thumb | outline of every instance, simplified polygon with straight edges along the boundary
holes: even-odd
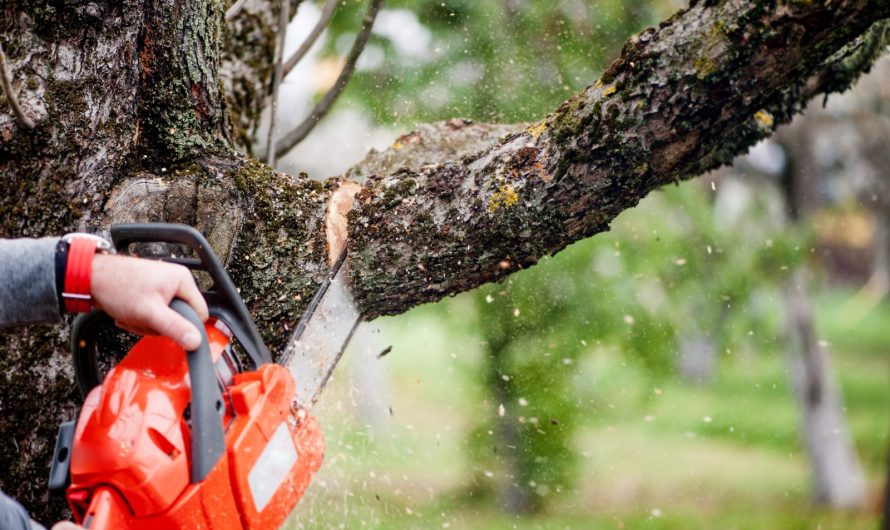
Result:
[[[201,335],[194,325],[166,305],[158,303],[155,310],[150,312],[147,319],[147,325],[157,333],[168,337],[179,343],[182,347],[188,351],[196,350],[201,344]]]

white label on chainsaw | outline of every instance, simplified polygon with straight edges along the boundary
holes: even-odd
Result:
[[[286,424],[282,422],[277,429],[248,474],[248,482],[257,512],[261,512],[266,506],[287,476],[289,471],[296,462],[298,457],[297,452]]]

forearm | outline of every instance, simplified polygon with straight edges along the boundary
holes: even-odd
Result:
[[[41,239],[28,239],[0,240],[0,327],[29,324],[48,323],[55,323],[60,321],[59,307],[56,286],[55,253],[58,238],[45,238]]]

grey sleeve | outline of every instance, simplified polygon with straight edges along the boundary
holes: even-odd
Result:
[[[0,239],[0,327],[42,323],[58,323],[61,319],[56,291],[55,266],[55,249],[59,238],[43,238],[41,239]]]
[[[0,493],[0,529],[7,530],[44,530],[44,527],[33,521],[29,518],[25,509],[19,504],[1,492]]]

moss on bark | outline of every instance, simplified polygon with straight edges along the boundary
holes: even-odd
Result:
[[[289,337],[303,310],[320,284],[329,273],[324,225],[330,188],[303,175],[292,177],[277,172],[253,159],[247,159],[244,164],[231,172],[229,176],[235,185],[249,200],[244,224],[230,260],[230,273],[251,310],[264,338],[273,350],[277,351]]]

